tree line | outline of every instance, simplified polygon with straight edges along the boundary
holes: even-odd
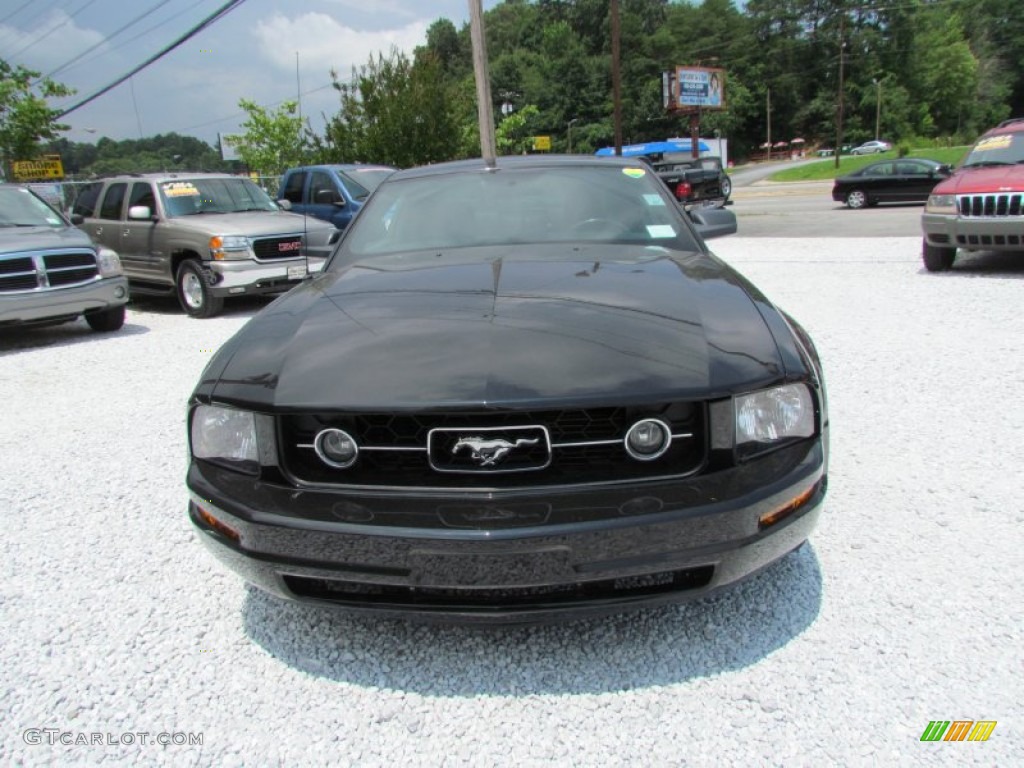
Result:
[[[663,109],[661,73],[678,65],[719,67],[726,72],[726,110],[701,114],[701,134],[728,137],[733,157],[755,154],[771,132],[772,140],[798,137],[830,146],[835,143],[841,102],[844,142],[874,139],[877,126],[883,140],[914,144],[968,142],[1000,119],[1024,113],[1024,80],[1017,75],[1024,50],[1024,5],[1017,0],[748,0],[742,7],[730,0],[706,0],[696,3],[661,0],[620,0],[623,140],[632,143],[688,134],[686,119]],[[379,53],[349,73],[331,72],[339,107],[318,132],[299,119],[291,102],[273,110],[242,100],[248,118],[235,142],[250,169],[270,175],[298,162],[380,162],[405,167],[480,154],[469,29],[442,17],[429,26],[425,44],[409,55],[395,51]],[[549,136],[553,152],[568,150],[571,123],[572,151],[588,153],[613,144],[610,0],[506,0],[484,14],[499,150],[507,154],[533,150],[533,136]],[[100,140],[92,150],[59,139],[47,148],[71,158],[70,169],[83,174],[129,170],[224,169],[217,151],[200,141],[172,135],[137,141]]]

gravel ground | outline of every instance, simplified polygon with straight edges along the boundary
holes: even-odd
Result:
[[[486,631],[354,619],[333,611],[287,604],[248,588],[214,561],[197,542],[186,519],[184,403],[211,351],[244,323],[258,305],[229,306],[228,315],[206,321],[191,320],[160,303],[139,305],[121,333],[101,338],[82,324],[0,334],[0,430],[3,579],[0,588],[0,764],[333,765],[899,765],[1019,765],[1024,755],[1022,529],[1024,510],[1019,473],[1024,464],[1024,322],[1020,311],[1024,266],[1010,258],[975,256],[941,277],[920,270],[919,239],[754,239],[734,237],[715,242],[716,249],[809,328],[823,356],[831,399],[833,453],[827,511],[809,545],[731,592],[700,602],[562,626]],[[920,743],[928,720],[998,720],[985,743]],[[147,745],[161,734],[202,734],[202,745]]]

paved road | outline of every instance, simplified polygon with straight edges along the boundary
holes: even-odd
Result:
[[[737,215],[739,235],[753,237],[920,237],[920,218],[923,207],[919,204],[904,204],[886,205],[854,211],[831,199],[832,181],[773,183],[765,179],[781,169],[816,161],[804,160],[782,163],[760,164],[730,172],[734,188],[730,209]]]

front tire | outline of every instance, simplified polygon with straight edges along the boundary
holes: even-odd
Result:
[[[938,272],[950,270],[954,262],[957,249],[930,245],[926,239],[923,243],[922,255],[924,264],[927,271],[932,272]]]
[[[855,189],[846,194],[846,205],[851,209],[855,210],[864,208],[868,205],[868,201],[866,193],[863,190]]]
[[[720,187],[721,193],[726,200],[730,197],[731,193],[731,181],[728,177],[724,177],[721,181]]]
[[[213,295],[211,287],[206,279],[203,271],[197,262],[190,259],[181,263],[176,276],[177,293],[180,305],[188,315],[198,318],[210,318],[220,313],[223,307],[223,298]]]
[[[123,326],[125,319],[125,306],[121,305],[116,307],[86,313],[85,316],[86,321],[92,330],[98,332],[111,332],[119,330]]]

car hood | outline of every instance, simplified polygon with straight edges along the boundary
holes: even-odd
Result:
[[[250,211],[252,212],[220,214],[197,214],[175,217],[171,220],[175,226],[181,226],[211,235],[220,235],[243,234],[250,237],[256,237],[306,232],[331,231],[335,229],[332,225],[314,218],[281,211]]]
[[[954,174],[933,189],[933,194],[968,194],[1014,192],[1024,191],[1024,165],[1014,165],[1010,166],[1001,166],[957,169]]]
[[[63,227],[57,228],[46,226],[36,226],[32,227],[0,227],[0,254],[36,250],[59,248],[93,248],[92,242],[86,233],[74,227]]]
[[[729,394],[775,383],[785,374],[778,350],[761,313],[774,310],[744,279],[707,253],[672,254],[662,249],[578,246],[564,259],[565,248],[462,249],[448,264],[435,263],[440,254],[351,266],[316,277],[266,308],[221,349],[204,374],[196,395],[258,409],[401,409],[515,405],[543,401],[546,405],[621,402],[639,403]]]

